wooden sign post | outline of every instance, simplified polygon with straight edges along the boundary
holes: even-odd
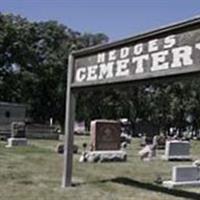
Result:
[[[64,165],[63,174],[62,187],[66,187],[71,186],[72,182],[72,174],[73,154],[73,129],[75,110],[75,102],[76,100],[74,94],[71,90],[71,83],[73,62],[73,58],[70,54],[69,59],[67,82],[68,83],[67,87],[66,100],[66,105],[65,124],[65,135],[64,142],[65,140],[64,147]]]

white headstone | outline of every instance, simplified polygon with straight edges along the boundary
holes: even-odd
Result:
[[[172,181],[178,182],[191,181],[195,181],[200,180],[199,171],[200,169],[198,167],[194,166],[175,166],[174,168],[173,166],[172,177]]]
[[[200,186],[200,168],[196,166],[188,165],[190,166],[184,165],[186,166],[174,166],[172,170],[172,179],[169,181],[165,181],[164,180],[163,185],[170,188],[177,186]]]
[[[171,141],[167,141],[166,143],[165,150],[165,155],[162,157],[166,160],[191,160],[190,151],[190,143],[188,141],[184,141],[175,140]]]
[[[9,148],[11,147],[18,146],[27,146],[28,144],[28,142],[26,138],[9,138],[8,140],[8,144],[5,146]]]

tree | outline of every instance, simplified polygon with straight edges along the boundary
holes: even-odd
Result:
[[[63,125],[64,120],[66,84],[68,56],[72,50],[76,50],[87,46],[94,45],[104,42],[108,39],[104,34],[82,34],[71,29],[55,21],[39,22],[40,23],[26,21],[28,20],[19,16],[0,14],[0,78],[0,97],[2,101],[6,101],[26,103],[30,105],[30,116],[37,122],[47,122],[51,116],[52,117]]]

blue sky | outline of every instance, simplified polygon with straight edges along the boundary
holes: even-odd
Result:
[[[100,32],[104,33],[109,37],[111,41],[128,37],[160,27],[173,23],[191,18],[200,14],[200,0],[0,0],[0,12],[7,13],[19,14],[22,16],[27,18],[32,21],[39,21],[56,20],[60,23],[64,24],[74,30],[81,32],[85,32],[96,33]]]

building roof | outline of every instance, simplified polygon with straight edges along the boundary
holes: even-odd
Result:
[[[0,106],[7,106],[20,107],[27,107],[27,105],[26,104],[22,104],[18,103],[8,102],[0,101]]]

